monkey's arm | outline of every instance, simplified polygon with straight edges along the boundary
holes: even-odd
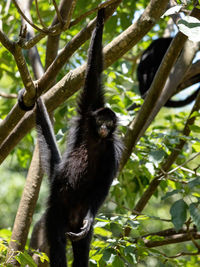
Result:
[[[83,221],[83,226],[81,227],[81,231],[79,233],[69,232],[66,233],[67,236],[70,237],[71,241],[77,241],[84,238],[89,232],[93,224],[94,220],[94,215],[92,214],[90,209],[89,209],[86,216],[85,217]]]
[[[39,144],[40,155],[43,167],[48,176],[49,176],[50,178],[54,171],[56,166],[60,163],[61,159],[60,153],[57,146],[56,141],[56,140],[51,122],[45,106],[41,98],[38,98],[37,102],[36,115],[36,126]]]
[[[101,75],[103,68],[102,44],[102,38],[104,23],[104,9],[100,9],[98,12],[96,26],[91,38],[90,47],[88,53],[88,58],[86,72],[84,89],[83,90],[80,97],[78,110],[80,114],[85,114],[89,110],[96,110],[104,106],[104,99],[102,86],[101,81]]]

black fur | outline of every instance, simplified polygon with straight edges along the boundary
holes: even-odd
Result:
[[[102,49],[102,37],[104,21],[104,9],[100,9],[98,13],[96,27],[93,33],[90,46],[86,74],[85,85],[80,97],[78,105],[78,117],[74,119],[69,135],[67,150],[64,154],[62,160],[58,150],[50,121],[44,105],[40,98],[37,102],[36,122],[39,141],[39,146],[43,164],[50,178],[50,195],[48,201],[48,206],[45,215],[45,225],[47,238],[50,248],[50,266],[63,267],[67,266],[66,259],[66,239],[67,235],[71,239],[72,243],[74,258],[73,267],[84,267],[88,266],[90,244],[93,230],[93,222],[99,208],[107,196],[109,189],[118,169],[119,162],[121,151],[121,144],[115,135],[117,119],[115,113],[108,108],[104,108],[104,100],[103,89],[101,83],[101,73],[103,68]]]
[[[20,108],[24,111],[29,111],[33,109],[35,105],[35,102],[34,104],[30,106],[26,106],[23,99],[23,96],[25,92],[25,89],[24,88],[20,90],[18,94],[18,104]]]
[[[145,98],[148,91],[150,87],[156,73],[168,48],[173,38],[169,37],[167,38],[160,38],[153,41],[150,45],[143,53],[141,57],[140,62],[137,69],[137,76],[139,84],[139,91],[143,99],[144,98]],[[199,89],[196,90],[196,91],[183,100],[168,100],[165,105],[167,107],[173,107],[175,108],[182,107],[186,105],[191,103],[196,97],[199,91]],[[128,110],[132,110],[136,107],[135,103],[128,108]]]

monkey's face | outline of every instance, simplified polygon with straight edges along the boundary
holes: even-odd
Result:
[[[94,112],[93,115],[95,131],[101,139],[102,138],[110,137],[113,132],[115,131],[116,127],[117,120],[116,116],[114,112],[108,108],[104,108]]]
[[[96,119],[96,123],[98,134],[101,138],[105,138],[114,131],[114,122],[111,120],[107,120],[103,118],[102,119],[101,117]]]

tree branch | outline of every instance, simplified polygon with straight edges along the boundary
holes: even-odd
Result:
[[[13,264],[15,266],[16,261],[14,257],[17,251],[23,251],[25,246],[30,226],[32,219],[32,214],[36,204],[38,197],[41,183],[43,175],[42,176],[42,171],[40,163],[39,150],[38,145],[34,152],[33,157],[27,178],[25,181],[25,185],[15,220],[14,226],[7,256],[7,263]]]
[[[176,234],[169,236],[165,236],[165,238],[164,240],[154,241],[148,240],[144,240],[145,245],[149,248],[161,246],[172,244],[180,243],[181,242],[192,241],[191,238],[190,233],[179,233],[181,234]],[[200,239],[200,232],[196,233],[192,233],[194,234],[192,235],[194,239]],[[185,254],[188,255],[190,254]],[[175,257],[177,257],[176,255]],[[198,253],[199,255],[199,252]]]
[[[14,52],[14,50],[15,46],[13,41],[12,43],[0,28],[0,30],[0,41],[5,48],[13,54]]]
[[[2,92],[0,92],[0,96],[4,98],[13,99],[17,98],[17,94],[9,94]]]

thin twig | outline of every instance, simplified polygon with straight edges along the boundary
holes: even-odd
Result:
[[[39,1],[35,0],[36,9],[37,15],[41,24],[46,31],[48,31],[48,29],[44,23],[40,15],[38,4],[38,2]]]
[[[11,99],[13,99],[17,98],[17,94],[9,94],[2,92],[0,92],[0,97]]]
[[[164,257],[169,258],[177,258],[183,256],[195,256],[200,254],[198,250],[197,252],[181,252],[177,254],[172,256],[168,256],[167,254],[160,252]]]
[[[55,0],[51,0],[53,1],[53,3],[57,16],[58,20],[62,26],[63,25],[65,24],[64,20],[63,20],[59,10],[57,4]]]
[[[158,179],[162,179],[170,174],[175,172],[175,171],[179,169],[194,159],[198,156],[200,155],[200,152],[199,152],[194,155],[194,156],[187,160],[183,163],[175,168],[168,172],[165,172],[164,175],[163,175]]]
[[[12,0],[7,0],[5,10],[5,14],[8,14],[8,11],[10,7],[11,1]]]
[[[13,0],[14,3],[19,13],[24,19],[26,21],[35,29],[40,32],[44,33],[48,33],[50,32],[48,29],[48,31],[44,29],[42,29],[31,22],[27,17],[23,11],[22,11],[17,2],[17,0]]]
[[[190,170],[190,169],[184,167],[180,167],[180,169],[186,172],[193,174],[197,176],[200,176],[200,173],[198,173],[195,171],[196,167],[194,170]]]
[[[98,10],[102,8],[106,7],[115,2],[117,1],[115,0],[107,0],[109,1],[105,1],[105,2],[100,4],[96,7],[79,16],[79,17],[74,20],[70,22],[69,28],[77,24],[82,20]]]

